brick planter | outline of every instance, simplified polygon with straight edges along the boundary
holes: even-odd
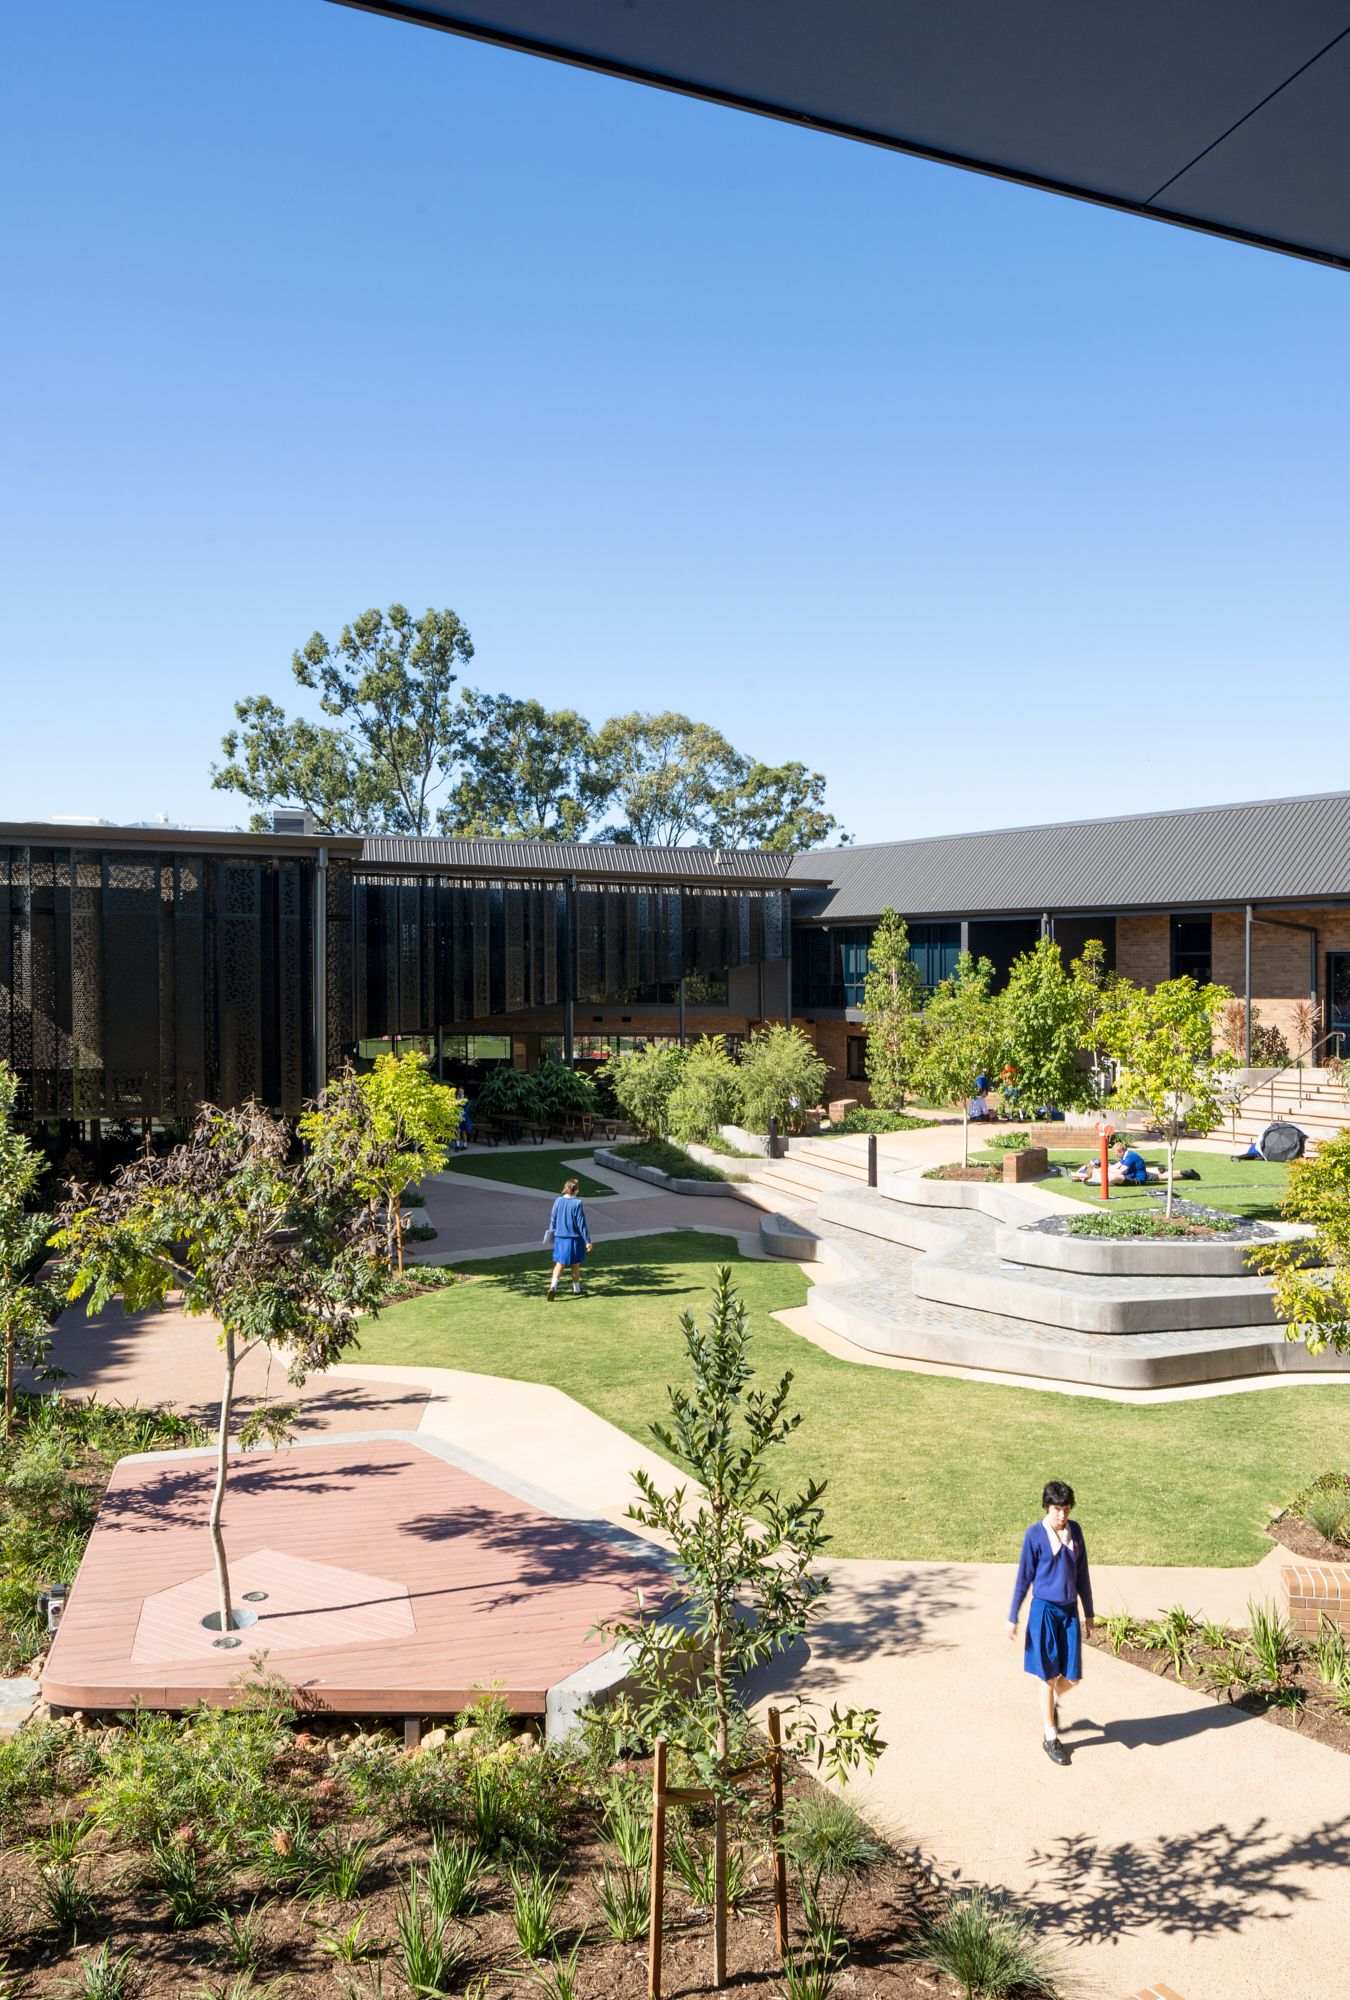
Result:
[[[1039,1180],[1045,1178],[1049,1169],[1048,1151],[1042,1146],[1029,1146],[1018,1151],[1011,1151],[1004,1155],[1002,1166],[1002,1176],[1005,1183],[1019,1183]]]
[[[1301,1637],[1316,1638],[1323,1616],[1350,1638],[1350,1563],[1299,1561],[1280,1568],[1281,1592],[1287,1617],[1295,1632]]]

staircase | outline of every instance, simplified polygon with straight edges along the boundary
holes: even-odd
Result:
[[[1295,1124],[1307,1135],[1310,1150],[1350,1126],[1350,1091],[1322,1070],[1307,1072],[1302,1083],[1296,1071],[1279,1073],[1270,1083],[1250,1085],[1237,1108],[1236,1120],[1231,1113],[1210,1133],[1211,1138],[1234,1141],[1234,1151],[1258,1139],[1265,1127],[1275,1121]]]
[[[867,1135],[851,1135],[829,1140],[794,1135],[788,1142],[785,1157],[738,1164],[738,1170],[746,1171],[756,1184],[773,1188],[810,1200],[850,1185],[867,1185]]]

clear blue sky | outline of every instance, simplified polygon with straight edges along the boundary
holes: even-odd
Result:
[[[1349,277],[311,1],[53,0],[10,12],[1,105],[0,558],[5,580],[0,818],[72,813],[238,824],[243,805],[209,789],[208,769],[237,695],[266,691],[291,704],[291,649],[372,604],[452,605],[473,629],[477,683],[604,715],[632,707],[682,706],[769,761],[802,756],[828,773],[835,810],[860,839],[1344,786]]]

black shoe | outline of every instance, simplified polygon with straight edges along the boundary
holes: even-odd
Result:
[[[551,1301],[556,1300],[557,1296],[556,1288],[550,1286],[546,1292],[546,1297]]]
[[[1048,1757],[1058,1765],[1068,1766],[1072,1760],[1059,1739],[1049,1739],[1043,1738],[1043,1747]]]

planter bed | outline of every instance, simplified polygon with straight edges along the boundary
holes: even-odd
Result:
[[[674,1175],[659,1167],[642,1163],[606,1149],[596,1149],[593,1156],[595,1163],[610,1170],[629,1176],[678,1194],[700,1196],[714,1195],[735,1196],[737,1190],[729,1177],[710,1171],[715,1177],[690,1177]]]

